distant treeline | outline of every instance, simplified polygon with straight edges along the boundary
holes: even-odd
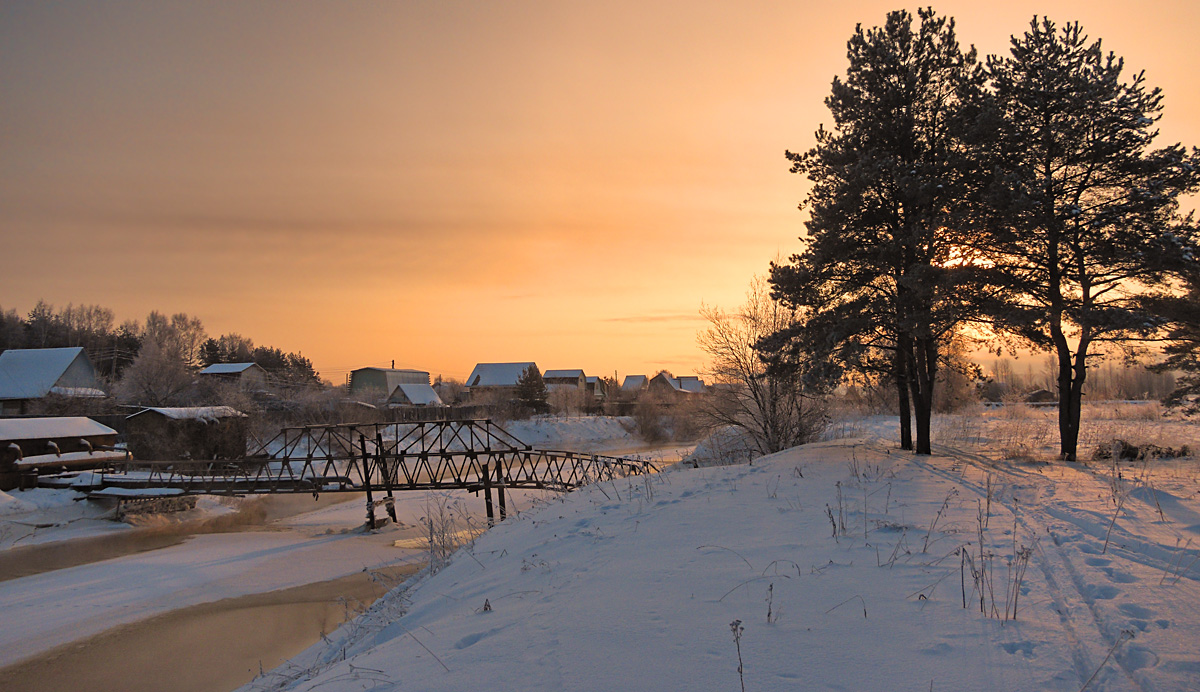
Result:
[[[98,305],[72,304],[57,308],[41,299],[25,317],[15,310],[0,308],[0,351],[15,348],[83,347],[100,375],[110,382],[117,382],[125,370],[133,364],[147,343],[154,343],[164,355],[192,369],[228,362],[254,362],[267,371],[273,383],[284,385],[319,385],[320,380],[310,360],[299,353],[287,352],[272,346],[255,346],[252,340],[235,333],[209,338],[199,318],[180,313],[168,316],[153,310],[141,324],[136,320],[126,320],[117,325],[113,310]]]

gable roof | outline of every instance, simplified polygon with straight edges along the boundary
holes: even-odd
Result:
[[[560,369],[556,370],[548,370],[541,374],[544,380],[553,378],[558,379],[577,379],[582,376],[584,376],[584,371],[581,369]]]
[[[427,384],[405,383],[399,383],[388,398],[389,403],[406,403],[421,406],[439,406],[443,404],[442,400],[432,386]]]
[[[623,381],[620,389],[627,391],[640,389],[646,386],[648,379],[646,375],[627,375]]]
[[[85,417],[44,417],[42,418],[22,418],[0,419],[0,439],[5,441],[83,437],[102,435],[117,435],[116,430]]]
[[[127,417],[128,419],[152,412],[174,420],[199,420],[207,423],[223,418],[247,417],[245,414],[229,406],[203,406],[199,407],[148,407]]]
[[[263,369],[252,361],[247,363],[220,363],[211,365],[201,370],[199,374],[206,375],[235,374],[241,373],[252,368]]]
[[[532,362],[520,362],[518,363],[480,363],[476,365],[466,383],[466,387],[505,386],[515,386],[520,377],[528,367],[537,365]]]
[[[0,354],[0,399],[35,399],[45,397],[75,361],[80,357],[87,358],[82,347],[31,349],[9,349]]]

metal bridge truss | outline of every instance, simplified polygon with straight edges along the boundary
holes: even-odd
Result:
[[[647,461],[573,452],[532,449],[488,419],[413,423],[339,424],[286,428],[241,461],[119,462],[98,480],[105,495],[143,499],[157,492],[166,495],[359,492],[367,494],[368,525],[375,525],[374,506],[383,504],[394,522],[393,491],[441,489],[463,489],[477,493],[483,491],[489,523],[506,515],[505,489],[541,489],[568,490],[590,483],[654,471]]]

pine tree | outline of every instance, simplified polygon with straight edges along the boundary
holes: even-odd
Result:
[[[917,28],[906,11],[889,12],[885,26],[864,31],[860,25],[848,43],[849,66],[845,80],[835,79],[827,102],[836,130],[818,130],[816,146],[805,154],[788,153],[793,172],[805,174],[814,184],[803,206],[810,211],[804,248],[789,264],[772,266],[774,297],[807,312],[806,322],[764,345],[780,353],[790,348],[814,349],[846,368],[867,371],[885,368],[894,380],[900,404],[902,447],[911,448],[908,409],[910,395],[916,420],[916,452],[930,454],[930,426],[934,384],[945,344],[972,307],[970,295],[979,290],[972,265],[953,262],[960,243],[953,232],[963,205],[980,188],[978,172],[963,143],[963,134],[979,102],[983,76],[973,49],[965,54],[959,48],[952,21],[921,9]]]
[[[539,369],[535,364],[531,364],[523,372],[517,381],[515,394],[519,405],[536,414],[541,414],[549,411],[548,400],[548,392]]]
[[[1147,88],[1142,72],[1122,81],[1123,60],[1102,53],[1100,41],[1090,42],[1077,22],[1057,30],[1051,21],[1035,17],[1022,38],[1013,37],[1010,56],[987,61],[999,123],[982,154],[997,172],[989,200],[988,226],[978,247],[1008,279],[1010,299],[995,312],[997,329],[1017,336],[1035,348],[1052,352],[1057,360],[1061,458],[1076,460],[1082,398],[1089,360],[1098,345],[1149,333],[1158,324],[1141,308],[1137,295],[1167,278],[1167,272],[1187,263],[1186,251],[1195,244],[1194,227],[1178,215],[1178,196],[1197,189],[1200,154],[1194,149],[1190,155],[1179,145],[1150,151],[1162,109],[1160,90]]]
[[[1188,289],[1181,294],[1159,294],[1145,298],[1142,306],[1166,322],[1165,338],[1167,343],[1163,350],[1164,359],[1150,369],[1157,372],[1181,371],[1174,390],[1165,401],[1168,406],[1179,408],[1189,415],[1200,413],[1200,267],[1188,280]]]

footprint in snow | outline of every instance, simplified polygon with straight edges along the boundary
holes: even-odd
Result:
[[[1102,585],[1089,585],[1085,590],[1094,598],[1100,600],[1107,600],[1112,599],[1120,594],[1120,590],[1114,586]]]
[[[1113,582],[1126,584],[1136,582],[1137,578],[1131,574],[1111,568],[1105,568],[1105,572]]]
[[[1126,646],[1120,656],[1120,661],[1127,669],[1134,670],[1158,666],[1159,661],[1159,657],[1150,649],[1138,644],[1135,644]]]
[[[1008,653],[1012,655],[1019,653],[1023,654],[1027,658],[1032,657],[1034,649],[1036,645],[1032,642],[1028,641],[1022,641],[1024,642],[1006,643],[1001,644],[1001,647]]]
[[[1134,618],[1148,619],[1152,617],[1156,612],[1146,607],[1134,604],[1123,604],[1118,606],[1118,610],[1124,614]]]

